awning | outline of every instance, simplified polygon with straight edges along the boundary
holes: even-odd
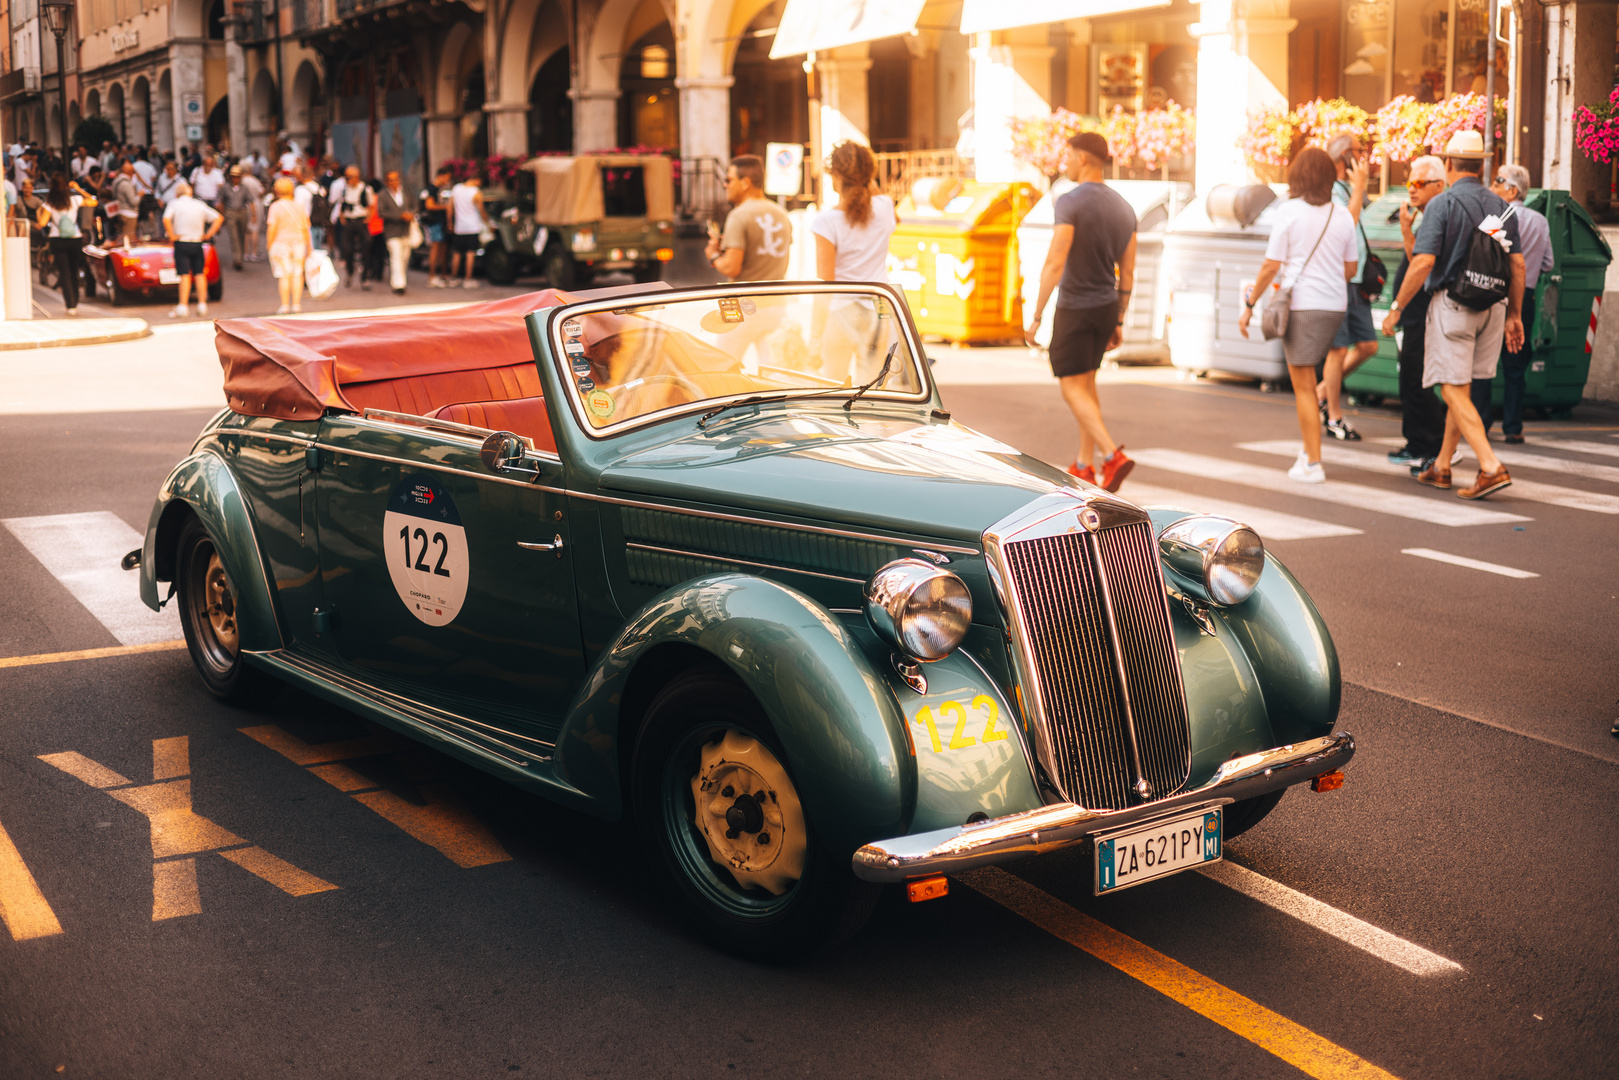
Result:
[[[788,0],[770,51],[771,59],[787,57],[911,33],[915,28],[925,0]]]
[[[1172,0],[1015,0],[964,0],[959,32],[965,34],[1060,22],[1071,19],[1096,17],[1152,8],[1169,6]],[[789,12],[795,1],[789,0]]]

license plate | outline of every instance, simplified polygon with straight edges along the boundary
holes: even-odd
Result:
[[[179,275],[175,269],[171,268],[159,269],[159,280],[160,284],[178,284],[179,280]]]
[[[1100,895],[1222,859],[1222,817],[1220,808],[1195,812],[1098,839],[1095,844],[1095,894]]]

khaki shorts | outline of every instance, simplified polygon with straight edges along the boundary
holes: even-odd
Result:
[[[1504,337],[1506,302],[1501,302],[1484,311],[1476,311],[1459,304],[1450,298],[1446,289],[1432,294],[1426,318],[1424,364],[1422,387],[1427,388],[1437,385],[1469,385],[1473,380],[1494,378]]]
[[[277,244],[269,249],[269,259],[273,278],[279,279],[285,277],[297,276],[302,273],[304,261],[308,255],[301,243],[296,245]]]

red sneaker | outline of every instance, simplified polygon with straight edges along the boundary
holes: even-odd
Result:
[[[1119,445],[1111,456],[1103,462],[1100,486],[1110,492],[1117,492],[1124,481],[1134,467],[1135,462],[1123,453],[1123,446]]]
[[[1066,470],[1069,474],[1087,483],[1094,485],[1098,482],[1093,469],[1090,465],[1080,466],[1077,461],[1068,466]]]

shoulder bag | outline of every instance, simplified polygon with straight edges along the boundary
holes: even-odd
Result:
[[[1361,280],[1356,287],[1362,297],[1369,303],[1377,301],[1382,295],[1388,276],[1387,266],[1380,257],[1371,250],[1366,238],[1362,224],[1357,221],[1357,228],[1360,232],[1363,243],[1367,243],[1367,258],[1362,269]]]
[[[1280,288],[1268,301],[1261,317],[1261,331],[1265,340],[1274,340],[1284,336],[1289,322],[1292,284],[1285,288]],[[1326,222],[1320,235],[1301,266],[1300,270],[1294,281],[1301,277],[1314,255],[1330,226],[1333,215],[1329,209]]]

